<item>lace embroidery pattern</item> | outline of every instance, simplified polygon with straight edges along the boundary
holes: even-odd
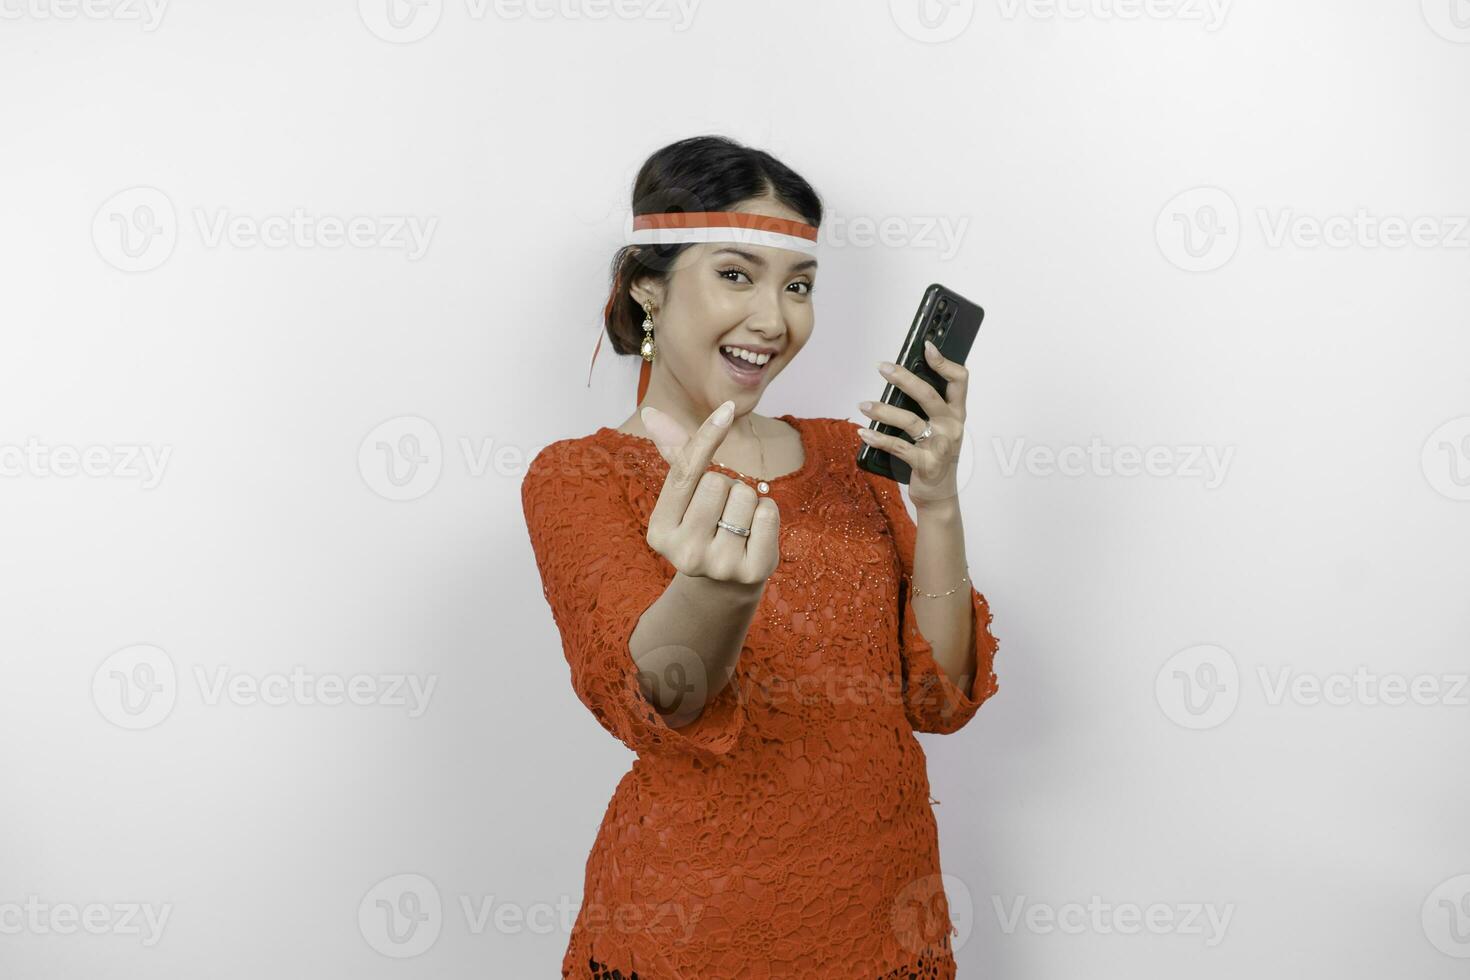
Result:
[[[954,980],[955,974],[953,968],[946,972],[939,960],[926,956],[920,959],[913,968],[901,968],[884,974],[875,980]],[[611,968],[595,960],[588,960],[587,972],[579,975],[579,980],[659,980],[654,977],[641,975],[635,971],[625,975],[622,971]]]
[[[637,755],[610,800],[587,860],[583,897],[561,970],[567,980],[754,980],[771,977],[952,980],[954,968],[925,756],[914,732],[947,733],[961,729],[998,687],[993,669],[997,648],[987,601],[971,586],[976,676],[957,686],[938,665],[906,604],[917,530],[896,484],[858,469],[856,425],[845,420],[780,417],[799,430],[808,459],[798,472],[770,482],[770,494],[781,507],[781,565],[769,580],[731,680],[712,697],[697,670],[664,680],[706,703],[696,721],[674,730],[643,696],[627,642],[643,613],[665,591],[675,569],[646,545],[646,524],[668,468],[651,441],[610,429],[550,444],[532,462],[521,490],[528,531],[575,693],[602,727]]]

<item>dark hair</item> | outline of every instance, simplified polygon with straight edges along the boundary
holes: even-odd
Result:
[[[752,198],[771,197],[798,213],[809,224],[819,227],[823,212],[820,197],[805,179],[768,153],[713,134],[683,139],[655,151],[641,166],[632,191],[633,215],[670,212],[723,211]],[[639,278],[665,281],[678,256],[688,248],[687,243],[668,245],[625,245],[616,252],[611,265],[611,290],[603,313],[606,332],[617,354],[638,353],[642,342],[644,311],[629,293],[629,287]]]

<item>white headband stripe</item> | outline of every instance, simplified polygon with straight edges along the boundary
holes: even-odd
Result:
[[[816,248],[817,242],[793,235],[761,229],[730,226],[707,226],[703,227],[664,228],[648,228],[630,232],[627,239],[629,244],[652,245],[664,245],[688,243],[732,243],[758,245],[810,252]]]

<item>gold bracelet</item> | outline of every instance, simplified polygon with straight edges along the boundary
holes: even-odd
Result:
[[[918,589],[916,585],[912,587],[911,596],[919,596],[931,598],[938,598],[950,595],[956,591],[968,581],[968,566],[965,573],[959,584],[946,592],[937,594],[924,592]]]

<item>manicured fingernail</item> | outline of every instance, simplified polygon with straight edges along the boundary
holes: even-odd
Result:
[[[718,426],[722,427],[728,425],[731,421],[733,416],[734,406],[733,400],[728,400],[720,405],[712,416],[712,421]]]
[[[651,406],[645,406],[640,409],[640,416],[647,427],[650,417],[649,413],[655,413],[658,411]]]
[[[859,403],[859,408],[865,412],[867,412],[871,410],[873,406],[873,402],[869,401],[863,401]]]
[[[892,373],[896,369],[896,365],[890,362],[882,361],[878,365],[879,372],[885,375]]]
[[[866,441],[870,441],[874,434],[872,430],[867,428],[859,428],[858,433],[859,437]]]
[[[937,347],[932,341],[926,339],[924,343],[927,351],[930,355],[938,357],[939,353]]]

